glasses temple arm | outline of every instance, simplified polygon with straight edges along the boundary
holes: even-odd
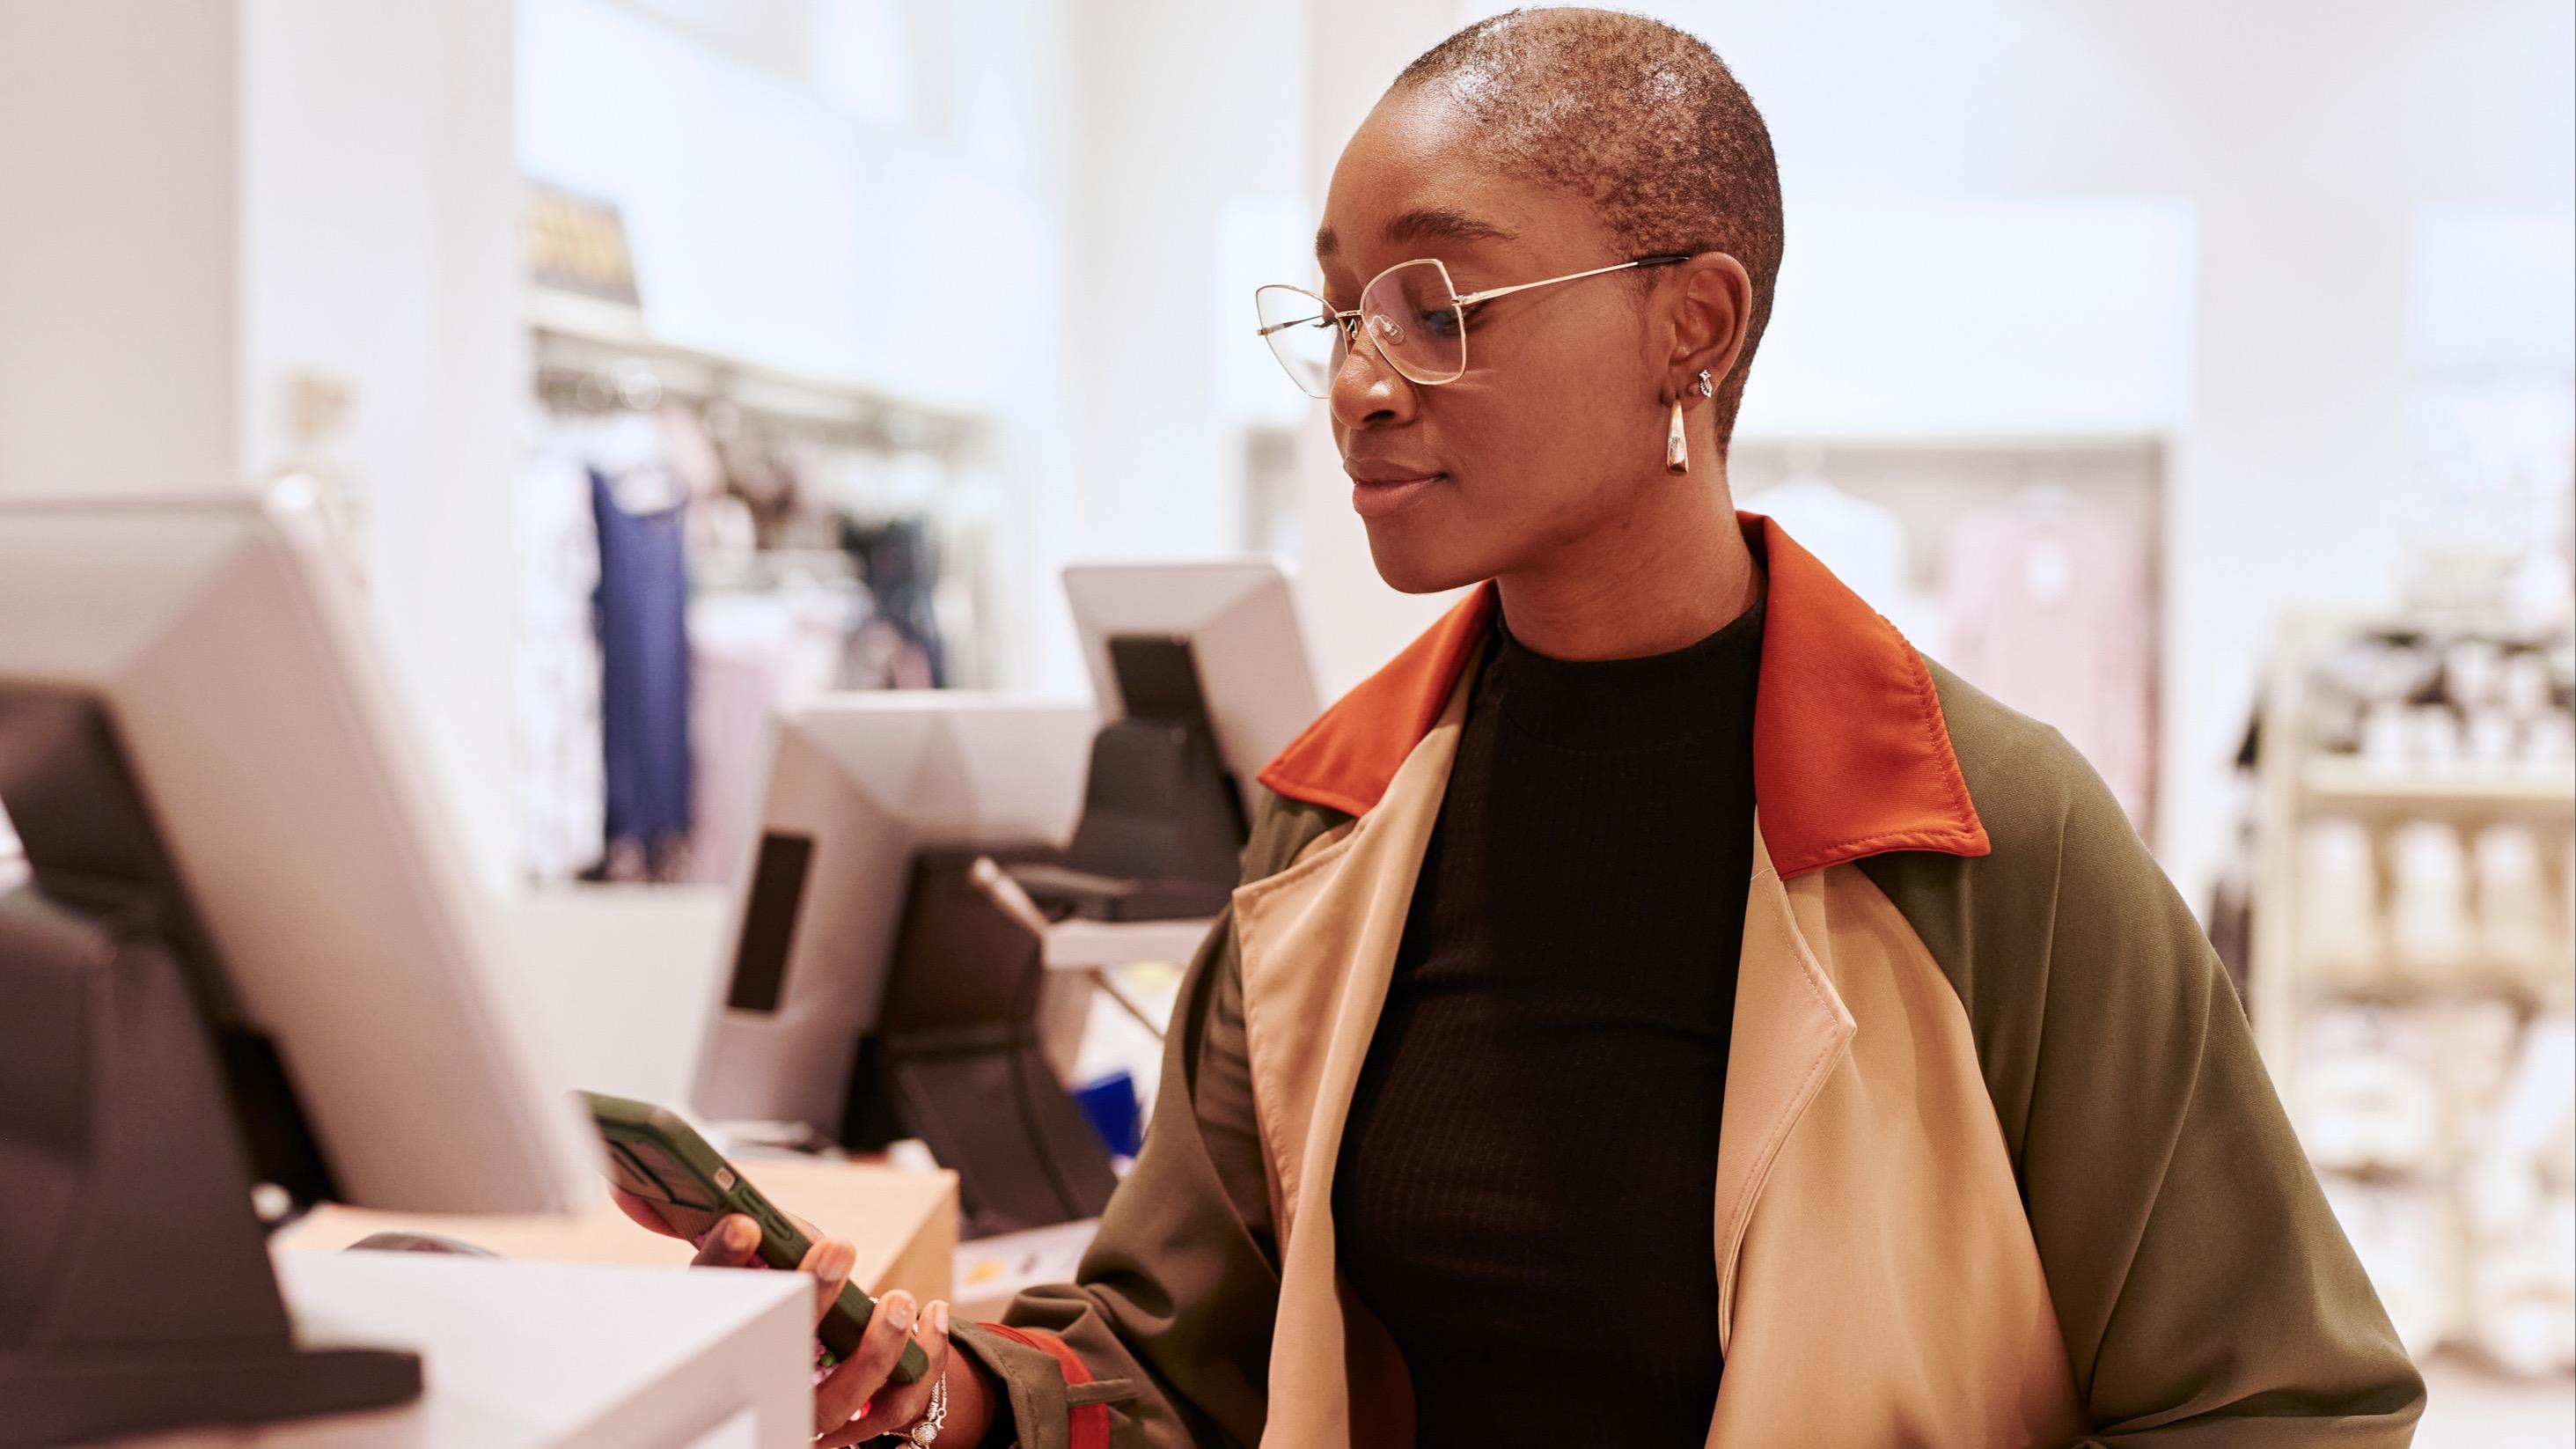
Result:
[[[1689,259],[1684,255],[1668,255],[1642,258],[1562,276],[1504,287],[1487,289],[1454,298],[1455,304],[1462,307],[1527,290],[1634,268],[1675,264]]]

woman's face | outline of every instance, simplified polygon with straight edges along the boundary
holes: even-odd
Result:
[[[1503,297],[1470,311],[1464,374],[1453,382],[1424,387],[1397,374],[1365,339],[1351,349],[1329,390],[1334,433],[1381,577],[1404,592],[1431,592],[1543,565],[1550,552],[1632,517],[1637,490],[1663,482],[1665,365],[1674,339],[1653,339],[1653,310],[1638,305],[1633,274],[1617,273]],[[1438,96],[1416,93],[1385,100],[1346,146],[1332,179],[1318,245],[1326,295],[1337,309],[1355,308],[1363,286],[1388,266],[1425,256],[1442,260],[1460,293],[1539,280],[1629,260],[1580,199],[1500,175],[1462,157],[1463,116]]]

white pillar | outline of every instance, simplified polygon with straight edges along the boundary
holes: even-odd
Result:
[[[151,492],[231,486],[238,482],[239,65],[234,5],[103,0],[93,3],[0,5],[0,248],[0,492]]]
[[[1221,319],[1250,313],[1250,300],[1218,297],[1220,219],[1231,199],[1292,193],[1297,185],[1297,5],[1294,0],[1239,0],[1215,7],[1192,0],[1092,0],[1073,9],[1078,187],[1068,199],[1073,291],[1070,308],[1078,485],[1085,504],[1083,548],[1093,558],[1209,557],[1242,551],[1243,433],[1221,405],[1214,354]]]
[[[512,0],[191,0],[86,0],[0,7],[0,347],[0,491],[143,492],[254,487],[290,459],[287,393],[300,374],[331,378],[350,392],[346,429],[323,453],[371,513],[369,570],[382,633],[479,861],[497,879],[512,856],[510,488],[524,369],[518,323],[517,184],[511,150]]]

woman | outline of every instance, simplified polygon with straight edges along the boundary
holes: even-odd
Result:
[[[2305,1165],[2211,951],[2100,783],[2062,741],[1924,660],[1775,526],[1730,511],[1724,452],[1782,254],[1777,177],[1762,119],[1715,54],[1666,25],[1597,11],[1535,11],[1470,26],[1405,70],[1339,158],[1318,240],[1324,298],[1265,288],[1261,322],[1294,379],[1325,398],[1379,572],[1406,592],[1489,582],[1271,764],[1242,887],[1187,978],[1150,1135],[1074,1285],[1025,1294],[1002,1326],[917,1329],[944,1384],[944,1444],[1631,1445],[2404,1444],[2422,1393]],[[926,1443],[930,1385],[877,1391],[913,1310],[894,1299],[864,1351],[822,1393],[826,1443],[907,1430]]]

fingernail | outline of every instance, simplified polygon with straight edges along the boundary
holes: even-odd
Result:
[[[735,1217],[727,1219],[724,1229],[726,1245],[737,1251],[746,1251],[757,1246],[761,1236],[758,1226],[747,1218]]]
[[[889,1321],[896,1330],[907,1330],[913,1325],[916,1304],[909,1294],[899,1290],[887,1296],[884,1302]]]
[[[950,1327],[950,1306],[944,1302],[933,1302],[929,1311],[932,1325],[936,1332],[943,1336],[948,1334]]]

